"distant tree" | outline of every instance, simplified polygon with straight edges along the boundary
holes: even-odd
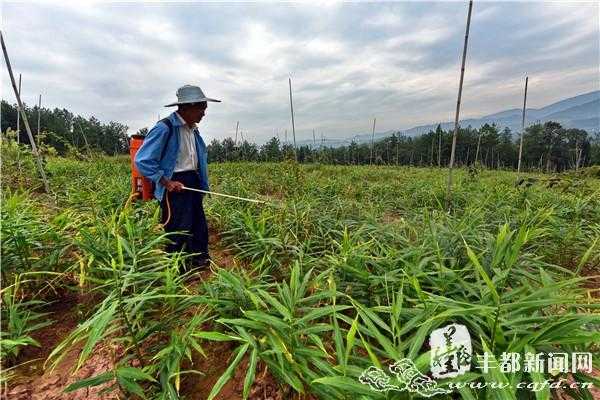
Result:
[[[136,132],[136,135],[147,136],[149,130],[148,127],[144,127],[140,129]]]
[[[280,146],[280,140],[276,137],[272,137],[267,143],[262,146],[261,151],[261,159],[271,162],[282,161],[282,156]]]

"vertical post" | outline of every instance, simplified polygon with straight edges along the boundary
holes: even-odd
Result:
[[[438,168],[441,168],[441,157],[442,139],[442,131],[441,126],[438,135],[438,161],[437,159]]]
[[[17,113],[16,134],[16,139],[18,146],[20,143],[20,122],[21,112],[21,108],[17,103]],[[21,171],[20,152],[17,152],[17,163],[19,172]],[[19,78],[18,91],[20,97],[21,91],[21,74],[19,74]]]
[[[17,107],[17,121],[16,125],[17,135],[17,143],[20,143],[20,110],[21,108],[18,104]],[[21,91],[21,74],[19,74],[18,93],[20,97]]]
[[[374,142],[374,137],[376,122],[376,118],[374,118],[372,132],[371,148],[370,157],[370,161],[369,165],[372,165],[373,158]]]
[[[44,184],[45,191],[48,193],[50,192],[49,186],[37,147],[32,134],[31,131],[26,114],[24,110],[19,91],[18,91],[12,70],[2,33],[0,31],[0,40],[2,49],[4,56],[11,81],[17,100],[18,106],[22,115],[24,124],[32,147],[32,151],[36,159],[37,165]]]
[[[41,93],[39,96],[38,106],[37,131],[37,136],[36,136],[38,148],[39,146],[40,130],[40,126],[41,108]]]
[[[526,106],[527,94],[528,80],[528,76],[526,76],[524,98],[522,117],[522,125],[519,150],[518,161],[518,173],[520,173],[521,169],[522,152],[523,146],[523,139],[525,126]]]
[[[460,108],[464,75],[469,32],[472,9],[473,1],[469,0],[469,4],[466,28],[465,34],[460,77],[455,119],[454,133],[452,143],[448,177],[447,196],[447,207],[449,208],[451,203],[452,177],[452,171],[454,162],[456,145],[459,123]]]
[[[386,140],[386,165],[390,164],[389,163],[390,158],[389,157],[389,141]]]
[[[289,89],[290,99],[291,117],[293,134],[294,148],[294,157],[297,162],[297,156],[296,141],[295,130],[294,113],[293,106],[292,93],[291,80],[291,76],[289,79]]]
[[[237,143],[238,133],[239,125],[239,121],[237,121],[236,126],[236,132],[235,136],[234,147]]]
[[[82,129],[81,124],[78,123],[78,126],[80,131],[82,135],[83,136],[87,151],[88,155],[91,155],[90,151],[90,147],[85,134]]]
[[[433,165],[434,145],[434,140],[435,138],[432,134],[431,140],[431,144],[430,161],[430,167],[434,166]]]
[[[324,136],[322,131],[321,136],[321,162],[324,162]]]
[[[244,141],[243,132],[241,131],[239,131],[242,145],[241,146],[241,160],[244,161]]]
[[[317,161],[316,160],[316,144],[315,129],[313,129],[313,150],[312,148],[313,154],[313,162]]]

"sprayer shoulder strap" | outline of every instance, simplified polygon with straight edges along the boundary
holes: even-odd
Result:
[[[168,117],[163,119],[160,122],[164,123],[167,127],[168,129],[167,138],[162,149],[160,158],[161,160],[164,158],[168,143],[169,143],[173,134],[173,127],[172,123]]]

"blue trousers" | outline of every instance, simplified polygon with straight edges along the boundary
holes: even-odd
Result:
[[[165,231],[171,233],[169,237],[172,242],[165,248],[168,253],[183,251],[189,253],[199,253],[192,258],[192,262],[196,261],[200,261],[209,257],[208,246],[208,228],[202,202],[204,194],[186,190],[179,192],[166,192],[161,202],[161,219],[163,224],[169,219],[167,223],[164,227]],[[187,187],[200,189],[200,178],[196,171],[175,172],[171,180],[180,182]],[[170,210],[170,218],[169,213],[168,207]]]

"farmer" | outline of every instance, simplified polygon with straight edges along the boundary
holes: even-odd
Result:
[[[208,248],[208,229],[202,203],[203,193],[185,190],[184,187],[209,191],[207,164],[207,148],[197,129],[197,125],[205,115],[208,102],[219,102],[221,101],[206,97],[199,86],[186,85],[176,90],[177,101],[164,107],[177,106],[177,110],[156,124],[148,133],[135,158],[135,163],[140,173],[154,182],[155,186],[154,195],[161,203],[161,220],[166,232],[179,232],[170,236],[172,243],[167,246],[166,251],[171,253],[183,250],[194,255],[186,265],[193,267],[206,266],[210,260]]]

